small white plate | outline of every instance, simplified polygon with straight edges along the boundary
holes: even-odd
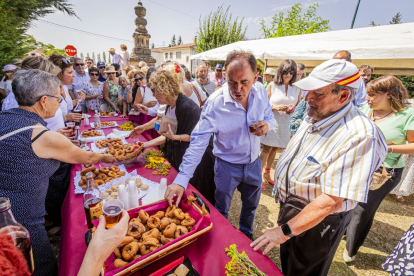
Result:
[[[112,121],[114,124],[114,126],[101,126],[102,130],[104,128],[109,128],[118,127],[118,125],[116,121]],[[94,123],[90,123],[91,128],[94,128]]]

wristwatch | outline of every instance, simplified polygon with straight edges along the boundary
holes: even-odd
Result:
[[[289,237],[291,238],[295,236],[293,235],[291,230],[288,224],[288,223],[281,225],[281,228],[284,235]]]

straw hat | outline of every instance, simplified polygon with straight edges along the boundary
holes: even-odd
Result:
[[[107,73],[115,73],[118,71],[116,71],[114,66],[108,66],[104,72]]]
[[[265,72],[263,73],[266,74],[274,76],[278,73],[277,72],[274,68],[267,68]]]

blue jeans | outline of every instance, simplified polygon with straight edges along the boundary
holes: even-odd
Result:
[[[261,170],[262,163],[260,158],[249,164],[233,164],[225,161],[217,157],[214,168],[215,172],[215,182],[216,186],[215,197],[215,208],[227,219],[234,191],[236,187],[241,194],[242,205],[239,224],[240,229],[244,234],[248,235],[253,232],[253,225],[255,216],[255,212],[260,200],[262,183]]]

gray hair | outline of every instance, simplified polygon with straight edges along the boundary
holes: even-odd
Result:
[[[302,63],[296,63],[298,71],[299,70],[305,70],[305,65]]]
[[[349,101],[347,102],[350,102],[355,98],[357,90],[357,88],[354,88],[349,86],[341,85],[334,83],[333,83],[334,85],[332,93],[337,94],[341,91],[344,90],[349,90],[351,92],[349,97]]]
[[[83,59],[79,57],[74,57],[73,61],[75,62],[79,60],[81,60],[83,63]]]
[[[12,84],[12,89],[19,106],[32,106],[43,96],[51,95],[55,97],[57,89],[61,84],[59,78],[51,74],[41,70],[35,69],[31,69],[29,70],[20,70],[14,74],[14,78]]]
[[[351,61],[351,53],[349,51],[345,50],[341,50],[339,51],[333,56],[337,55],[341,53],[345,53],[346,57],[346,61]]]

